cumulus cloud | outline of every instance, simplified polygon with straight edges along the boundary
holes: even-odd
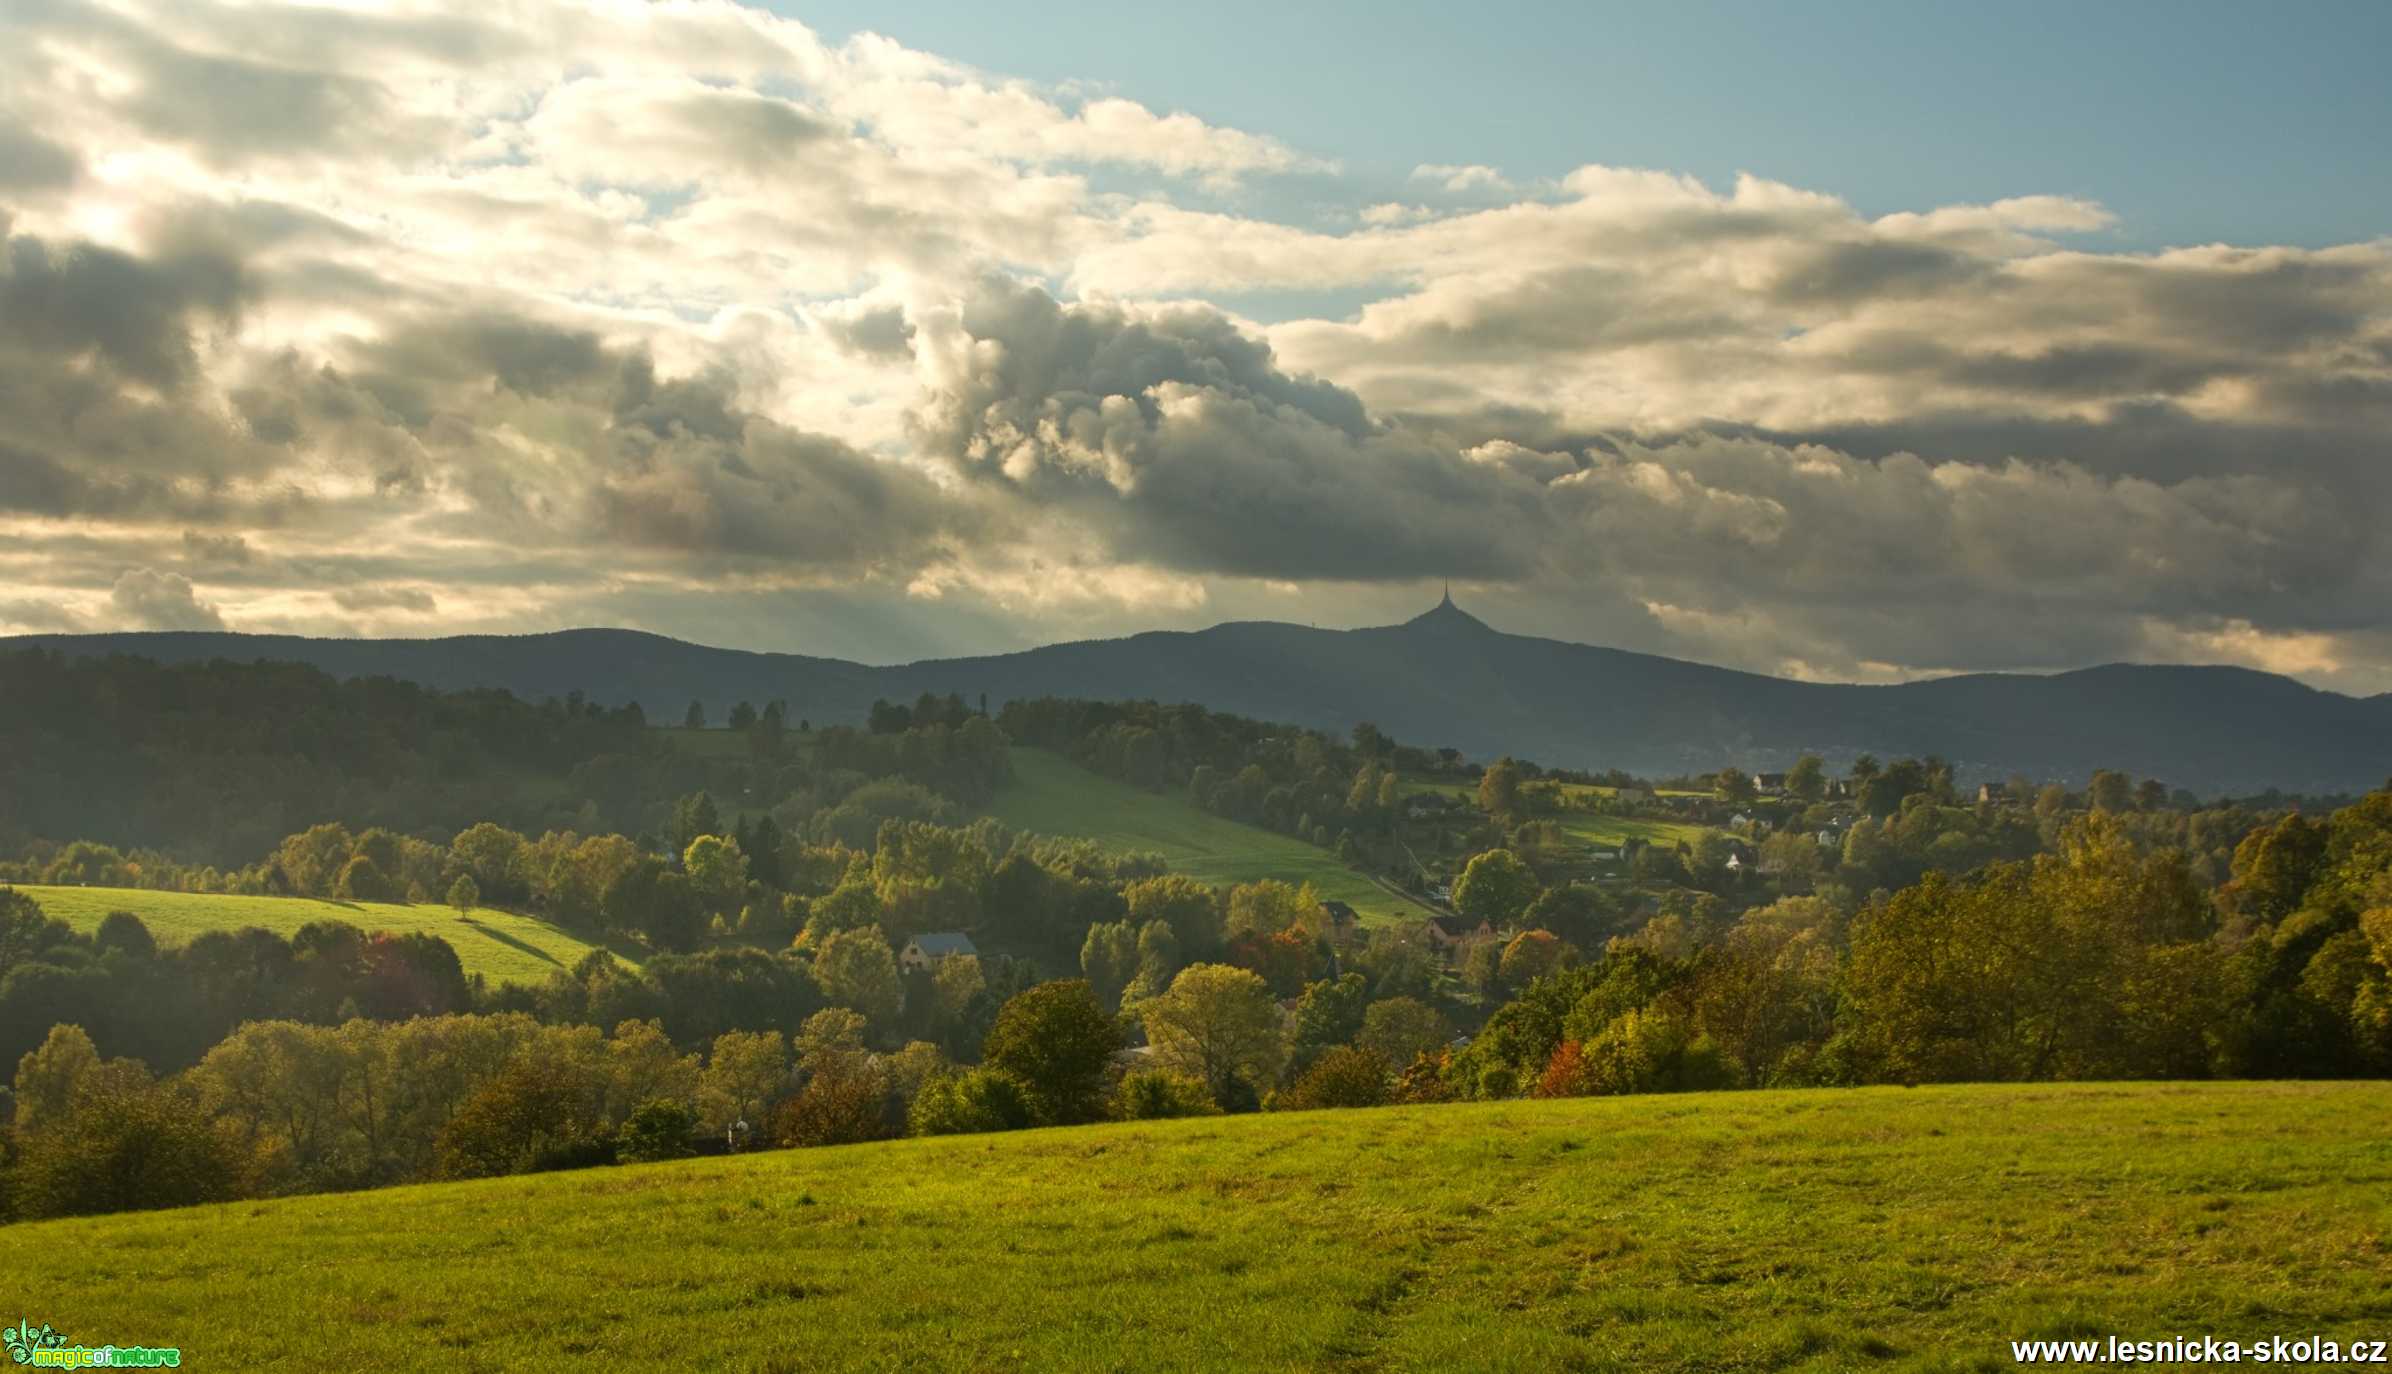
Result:
[[[729,1],[351,7],[65,0],[0,16],[0,628],[527,629],[619,619],[825,653],[921,654],[1258,613],[1329,623],[1377,619],[1448,575],[1500,622],[1775,671],[1876,678],[1955,668],[2218,657],[2362,690],[2391,688],[2392,245],[2104,251],[2110,213],[2079,197],[2029,196],[1868,216],[1819,189],[1593,165],[1525,189],[1491,166],[1422,164],[1410,176],[1422,205],[1364,197],[1291,221],[1239,188],[1291,173],[1335,186],[1333,162],[1261,132],[987,73],[871,35],[832,45],[800,23]],[[1255,325],[1230,308],[1263,293],[1335,293],[1352,304]]]
[[[225,630],[225,620],[214,607],[200,600],[189,580],[175,573],[162,573],[146,567],[126,570],[116,581],[109,596],[110,610],[130,628],[148,630]]]
[[[1215,310],[1185,307],[1136,315],[1101,305],[1062,306],[1042,291],[999,285],[976,296],[961,317],[972,344],[923,415],[920,438],[972,479],[1045,510],[1065,512],[1102,537],[1115,560],[1259,577],[1364,580],[1415,578],[1440,568],[1464,576],[1515,577],[1527,568],[1535,530],[1517,539],[1490,539],[1486,517],[1507,504],[1520,519],[1534,519],[1529,490],[1478,481],[1449,446],[1375,421],[1351,392],[1278,368],[1269,350]]]
[[[1411,174],[1413,180],[1433,183],[1450,192],[1461,193],[1477,191],[1504,192],[1513,189],[1511,182],[1497,168],[1483,165],[1422,164],[1414,168]]]

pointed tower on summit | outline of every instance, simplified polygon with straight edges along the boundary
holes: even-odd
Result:
[[[1452,598],[1449,579],[1444,585],[1440,601],[1436,606],[1406,622],[1405,629],[1438,629],[1490,631],[1490,626],[1458,607]]]

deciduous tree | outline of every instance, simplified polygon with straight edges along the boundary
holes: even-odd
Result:
[[[984,1043],[983,1058],[988,1067],[1008,1073],[1023,1084],[1042,1123],[1069,1124],[1094,1120],[1101,1114],[1105,1079],[1111,1057],[1121,1046],[1120,1026],[1100,1005],[1087,980],[1057,980],[1034,987],[1006,1001]]]
[[[893,953],[876,928],[835,932],[823,942],[815,958],[815,977],[825,999],[833,1005],[853,1009],[877,1027],[893,1020],[902,1005],[903,990]]]
[[[1256,1093],[1274,1077],[1281,1055],[1281,1018],[1277,1004],[1261,978],[1249,971],[1216,964],[1198,964],[1182,971],[1165,994],[1142,1005],[1142,1019],[1159,1065],[1204,1081],[1218,1104],[1233,1101],[1239,1084]]]
[[[1538,894],[1539,886],[1533,873],[1519,857],[1508,849],[1494,849],[1478,854],[1469,861],[1454,889],[1453,899],[1456,909],[1475,920],[1486,920],[1500,929],[1514,924]]]

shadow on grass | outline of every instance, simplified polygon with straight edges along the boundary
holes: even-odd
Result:
[[[469,915],[461,915],[458,919],[460,923],[471,927],[479,934],[496,942],[531,956],[543,962],[561,969],[567,967],[550,952],[519,937],[484,924]]]
[[[522,912],[508,912],[524,919],[538,921],[561,936],[589,946],[593,950],[602,948],[636,969],[654,952],[618,935],[598,938],[555,925]],[[489,939],[530,955],[555,968],[569,970],[571,966],[554,954],[520,937],[482,922],[472,915],[459,914],[457,921]]]

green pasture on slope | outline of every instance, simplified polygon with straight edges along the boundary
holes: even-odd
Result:
[[[123,910],[140,917],[161,945],[181,945],[208,931],[260,927],[287,937],[311,922],[342,921],[369,932],[428,933],[448,941],[468,975],[480,973],[493,982],[540,984],[554,971],[569,969],[595,946],[584,938],[540,918],[482,907],[464,915],[445,905],[363,902],[338,899],[202,894],[135,889],[29,885],[17,889],[34,899],[48,915],[85,931],[95,930],[107,913]]]
[[[1430,910],[1392,894],[1340,862],[1333,853],[1268,830],[1213,815],[1180,796],[1149,793],[1091,772],[1052,752],[1016,746],[1009,750],[1013,774],[989,808],[991,814],[1012,827],[1047,835],[1088,838],[1111,850],[1149,850],[1161,853],[1172,870],[1209,883],[1224,884],[1272,878],[1294,883],[1312,882],[1323,898],[1348,902],[1368,925],[1424,920]]]
[[[1349,1370],[1842,1371],[2010,1370],[2012,1339],[2315,1336],[2380,1339],[2392,1330],[2392,1084],[2232,1083],[1782,1091],[1516,1102],[1215,1118],[903,1141],[29,1224],[7,1228],[10,1312],[89,1344],[179,1345],[185,1369],[339,1370]]]

